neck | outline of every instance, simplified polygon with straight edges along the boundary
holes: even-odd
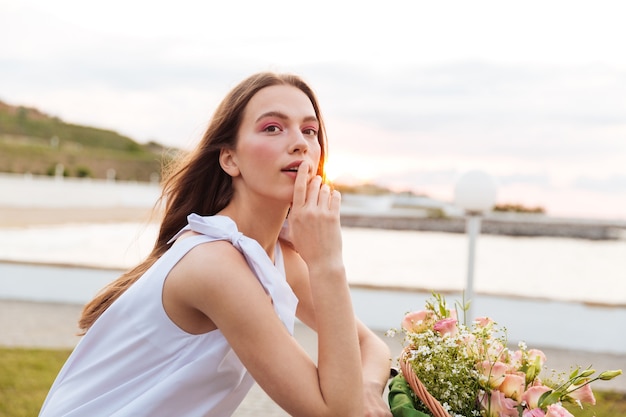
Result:
[[[284,204],[262,207],[257,205],[239,204],[234,200],[218,214],[230,217],[237,225],[238,230],[246,236],[255,240],[259,243],[273,260],[274,250],[278,237],[287,215],[288,209]]]

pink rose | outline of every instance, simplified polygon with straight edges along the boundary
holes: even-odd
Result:
[[[482,379],[486,381],[488,386],[491,388],[498,388],[502,383],[504,381],[507,369],[507,365],[501,362],[492,363],[488,361],[484,361],[476,365],[477,370],[481,373]]]
[[[568,396],[573,399],[582,403],[587,403],[592,405],[596,405],[596,401],[590,385],[586,384],[587,385],[579,386],[581,385],[575,386],[573,385],[568,388]]]
[[[528,355],[528,359],[531,364],[535,364],[538,359],[539,362],[539,368],[543,367],[547,359],[545,355],[541,350],[535,349],[531,349],[527,351]]]
[[[499,387],[498,390],[504,393],[505,397],[511,398],[520,403],[525,387],[525,376],[522,374],[506,374],[503,381]]]
[[[491,326],[495,323],[494,322],[491,318],[487,317],[479,317],[474,319],[474,324],[475,322],[477,326],[481,328],[486,328]]]
[[[515,407],[517,405],[513,399],[506,398],[502,392],[496,390],[491,392],[491,394],[483,393],[480,399],[480,408],[485,411],[484,416],[487,417],[517,417],[520,415]]]
[[[447,335],[454,336],[458,333],[457,320],[453,318],[446,318],[438,321],[434,324],[433,329],[442,335]]]
[[[545,417],[545,413],[542,409],[536,408],[532,409],[523,411],[523,413],[522,417]]]
[[[434,312],[427,310],[420,310],[422,311],[417,311],[406,314],[402,321],[402,327],[405,331],[410,332],[418,333],[422,332],[426,330],[430,327],[430,322],[434,316]]]
[[[549,406],[548,405],[545,417],[576,417],[572,414],[560,404],[553,404]]]
[[[522,396],[522,400],[526,402],[529,408],[533,409],[538,407],[538,402],[540,397],[546,392],[552,389],[548,387],[543,385],[536,385],[527,389]]]

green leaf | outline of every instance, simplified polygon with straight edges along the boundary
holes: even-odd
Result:
[[[561,393],[557,391],[548,391],[542,395],[539,399],[538,404],[539,408],[544,408],[548,406],[556,403],[560,401],[561,395]]]
[[[577,377],[579,373],[580,369],[581,368],[577,368],[569,374],[569,379],[573,379]]]

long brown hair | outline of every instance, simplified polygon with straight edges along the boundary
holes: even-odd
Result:
[[[233,195],[232,178],[222,170],[219,161],[220,150],[224,148],[235,149],[237,134],[246,107],[251,98],[261,89],[276,85],[290,85],[299,89],[309,97],[320,125],[318,138],[322,151],[317,174],[324,175],[323,167],[326,157],[326,137],[324,124],[317,99],[313,91],[300,77],[289,74],[279,74],[263,72],[253,75],[243,81],[228,93],[216,110],[206,131],[196,148],[169,168],[166,173],[159,202],[165,202],[165,207],[159,233],[154,248],[145,260],[102,289],[84,308],[79,323],[81,334],[85,333],[99,316],[127,289],[153,265],[155,261],[167,251],[171,245],[167,243],[177,232],[187,224],[187,216],[192,213],[203,215],[214,215],[225,207],[230,201]]]

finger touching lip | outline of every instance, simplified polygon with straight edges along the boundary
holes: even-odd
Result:
[[[307,174],[309,170],[309,165],[306,161],[302,161],[300,165],[298,167],[298,171],[305,171]]]

